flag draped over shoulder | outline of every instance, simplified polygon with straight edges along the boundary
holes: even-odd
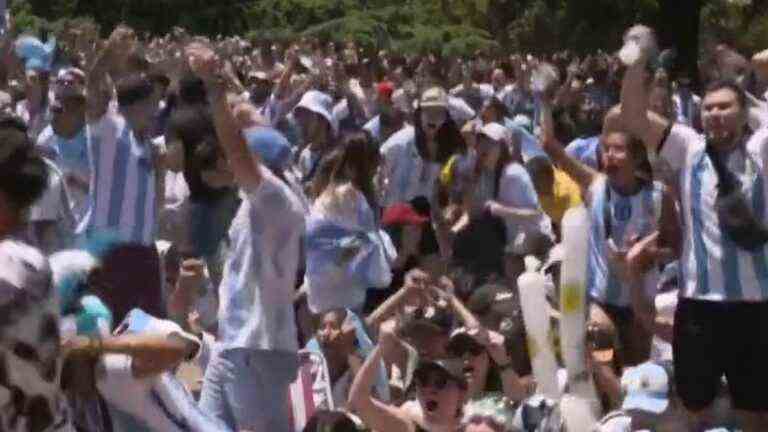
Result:
[[[315,313],[337,308],[357,307],[361,305],[365,297],[365,291],[370,288],[387,288],[391,282],[392,276],[390,264],[396,257],[396,252],[389,236],[381,230],[367,230],[345,226],[320,216],[314,215],[309,218],[305,239],[307,258],[306,278],[309,286],[310,305]]]

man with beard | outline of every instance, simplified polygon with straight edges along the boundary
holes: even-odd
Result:
[[[701,429],[711,423],[712,405],[725,374],[733,405],[745,431],[755,431],[768,429],[768,404],[762,392],[768,382],[768,374],[764,366],[768,360],[768,333],[764,331],[768,317],[768,265],[766,258],[768,235],[764,202],[768,197],[766,165],[768,161],[768,129],[751,130],[748,124],[748,110],[744,90],[734,81],[714,81],[707,86],[702,102],[703,135],[684,125],[671,123],[647,111],[647,65],[654,46],[653,31],[643,26],[636,26],[628,30],[625,41],[638,47],[640,55],[627,67],[622,90],[622,117],[628,129],[643,140],[649,151],[657,152],[664,163],[679,176],[683,224],[682,279],[679,303],[675,314],[673,349],[675,368],[675,387],[690,417],[691,429]]]
[[[87,206],[90,172],[88,157],[85,111],[86,107],[85,84],[85,75],[80,69],[70,68],[60,71],[54,83],[54,99],[51,103],[52,121],[50,126],[43,130],[37,142],[38,147],[44,155],[51,159],[62,172],[69,197],[72,201],[74,214],[78,223],[84,215]]]

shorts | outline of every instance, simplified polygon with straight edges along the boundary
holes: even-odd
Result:
[[[768,398],[764,397],[768,384],[768,302],[753,303],[739,302],[716,302],[686,299],[680,299],[675,315],[673,350],[676,389],[686,408],[691,411],[700,411],[710,406],[720,389],[722,375],[726,377],[733,408],[748,411],[768,411]]]

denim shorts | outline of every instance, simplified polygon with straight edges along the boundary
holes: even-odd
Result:
[[[298,357],[295,352],[235,348],[233,349],[219,349],[210,362],[206,371],[200,399],[200,408],[210,415],[218,418],[235,430],[249,430],[279,432],[290,432],[288,398],[288,387],[297,378]]]

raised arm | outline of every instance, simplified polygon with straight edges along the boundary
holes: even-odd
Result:
[[[87,81],[87,93],[86,114],[89,122],[95,122],[102,118],[106,112],[112,96],[112,83],[110,79],[110,74],[115,68],[120,56],[124,56],[134,51],[136,44],[136,36],[132,29],[124,26],[118,26],[112,33],[107,41],[105,46],[98,54],[95,61],[88,74]]]
[[[98,357],[104,354],[124,354],[133,357],[132,365],[133,373],[138,379],[158,374],[174,368],[183,361],[193,357],[200,347],[193,342],[175,334],[166,335],[156,334],[127,334],[106,338],[102,340],[93,338],[77,337],[66,342],[64,348],[66,355],[71,356],[83,356]]]
[[[552,106],[548,103],[542,103],[541,108],[541,133],[542,147],[547,154],[558,167],[564,171],[575,181],[579,184],[583,192],[588,190],[590,186],[597,177],[599,173],[569,156],[560,142],[555,138],[554,129],[554,120],[552,114]]]
[[[385,332],[382,327],[380,344],[370,354],[356,376],[351,387],[347,406],[368,426],[374,431],[401,432],[412,432],[414,428],[412,423],[406,419],[400,409],[376,400],[371,393],[371,389],[375,381],[379,365],[382,358],[381,350],[383,344],[387,343],[386,338],[395,336],[389,332]]]
[[[198,44],[192,44],[186,48],[186,54],[192,71],[205,82],[208,92],[213,113],[215,129],[219,140],[225,152],[236,181],[242,189],[253,190],[258,187],[262,179],[258,158],[249,151],[244,137],[234,116],[227,98],[226,83],[221,71],[221,62],[217,55],[208,47]]]
[[[399,290],[380,305],[365,319],[366,326],[370,329],[378,329],[379,325],[397,313],[400,307],[412,296],[416,295],[421,288],[426,282],[429,276],[420,269],[413,269],[406,274],[403,286]]]
[[[278,100],[282,99],[289,89],[290,83],[294,73],[298,59],[297,52],[293,49],[290,49],[286,55],[286,65],[276,86],[274,91],[274,95]]]
[[[659,116],[648,112],[648,90],[646,84],[648,74],[647,67],[651,51],[652,35],[652,30],[643,26],[636,26],[628,30],[625,40],[636,43],[639,54],[633,63],[627,66],[622,84],[621,95],[621,122],[628,132],[643,140],[648,150],[655,153],[665,132],[669,125],[669,121]]]

